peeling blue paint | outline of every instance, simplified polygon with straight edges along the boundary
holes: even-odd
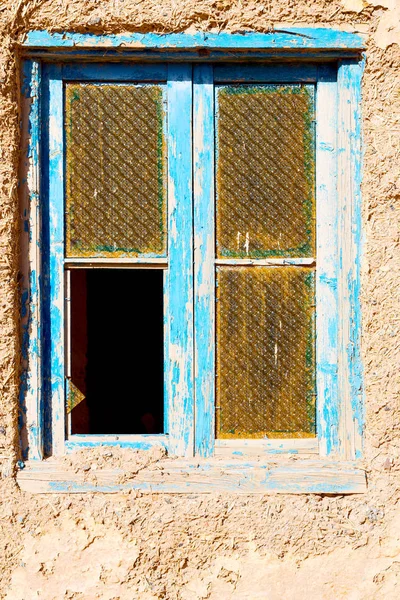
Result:
[[[168,436],[148,436],[144,435],[138,436],[137,440],[132,439],[128,440],[120,439],[116,440],[114,436],[109,436],[105,435],[101,436],[101,442],[98,435],[96,441],[91,440],[92,435],[88,434],[87,435],[71,436],[65,443],[65,449],[67,453],[86,448],[107,447],[114,447],[126,449],[141,450],[149,450],[155,447],[162,447],[166,449],[168,448]]]
[[[168,81],[167,85],[168,103],[168,244],[169,268],[166,272],[166,281],[168,312],[169,316],[166,339],[165,364],[166,390],[168,417],[169,449],[171,455],[192,456],[194,449],[194,396],[193,383],[194,375],[193,352],[193,245],[192,182],[192,65],[180,64],[168,64]]]
[[[227,50],[275,48],[274,49],[290,48],[315,50],[320,49],[352,49],[356,50],[365,48],[365,41],[362,35],[329,28],[316,28],[288,27],[283,29],[277,28],[273,31],[266,33],[256,33],[249,31],[233,34],[224,32],[218,33],[197,32],[193,34],[175,33],[176,34],[138,33],[133,33],[110,35],[83,34],[70,32],[52,33],[45,31],[32,31],[27,34],[23,46],[33,48],[57,48],[88,47],[123,48],[132,47],[136,48],[175,49],[205,48]]]
[[[194,65],[193,80],[194,96],[193,94],[194,178],[194,240],[195,250],[194,295],[195,343],[195,453],[203,457],[212,456],[214,451],[215,378],[215,339],[214,316],[215,288],[215,272],[214,259],[215,253],[214,226],[214,85],[212,64]]]
[[[338,99],[337,66],[332,71],[332,65],[319,65],[318,70],[316,127],[317,135],[317,155],[316,168],[317,190],[317,309],[316,317],[317,325],[317,429],[321,453],[328,456],[338,454],[340,445],[339,421],[340,417],[339,413],[341,400],[338,384],[338,369],[339,351],[338,347],[339,313],[339,293],[338,286],[339,262],[338,213],[337,170]]]
[[[361,61],[341,60],[339,66],[339,82],[340,88],[347,97],[347,105],[350,111],[346,121],[341,124],[347,134],[349,142],[344,150],[348,153],[351,189],[346,190],[351,225],[348,229],[349,237],[349,247],[353,249],[353,254],[348,262],[346,275],[347,302],[348,302],[350,334],[343,351],[346,355],[345,371],[347,375],[347,384],[349,389],[351,418],[354,424],[357,435],[355,439],[351,438],[350,442],[352,458],[362,456],[362,448],[364,424],[365,419],[364,410],[365,403],[363,381],[363,367],[361,357],[361,333],[362,329],[360,293],[361,283],[361,261],[363,250],[363,238],[361,208],[361,190],[363,159],[362,150],[361,88],[363,72],[365,65],[365,56]]]
[[[361,261],[363,253],[362,206],[361,190],[363,162],[362,144],[361,91],[362,78],[365,65],[365,56],[361,63],[356,64],[352,63],[350,67],[351,71],[352,86],[354,95],[353,112],[353,118],[354,128],[352,134],[353,147],[352,152],[352,168],[354,175],[354,211],[352,231],[353,238],[357,253],[354,268],[353,282],[349,282],[350,290],[350,305],[352,309],[351,322],[352,326],[351,331],[351,383],[352,391],[351,400],[353,415],[361,439],[363,439],[363,434],[365,419],[364,409],[365,403],[363,384],[363,366],[361,356],[362,315],[361,308]],[[362,448],[356,448],[356,457],[361,456]]]
[[[48,342],[50,377],[49,397],[47,399],[50,406],[51,424],[51,452],[55,454],[62,454],[64,450],[65,424],[64,371],[64,267],[63,263],[64,253],[64,179],[63,175],[64,147],[63,120],[63,96],[62,65],[47,65],[44,74],[48,83],[48,95],[49,117],[47,124],[48,130],[48,154],[49,184],[48,188],[49,244],[48,250],[49,254],[49,314],[50,338]]]
[[[30,264],[30,272],[24,274],[29,281],[25,280],[24,285],[29,286],[22,291],[21,304],[22,338],[21,349],[23,364],[23,370],[21,374],[20,399],[20,415],[19,419],[22,451],[24,458],[39,459],[43,458],[42,431],[41,392],[40,363],[40,323],[37,318],[39,307],[39,294],[38,275],[36,269]],[[29,137],[25,165],[30,177],[23,177],[20,183],[28,184],[29,208],[24,208],[23,219],[23,233],[28,235],[24,238],[31,244],[32,240],[31,228],[38,216],[35,212],[38,206],[39,192],[38,170],[39,162],[40,136],[40,98],[41,68],[39,62],[32,60],[24,60],[22,64],[22,96],[28,112],[26,116]],[[29,414],[27,407],[29,402]]]

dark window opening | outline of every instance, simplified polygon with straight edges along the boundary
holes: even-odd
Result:
[[[78,269],[71,271],[71,343],[69,395],[68,402],[71,412],[71,433],[102,434],[163,434],[163,271],[154,269]]]

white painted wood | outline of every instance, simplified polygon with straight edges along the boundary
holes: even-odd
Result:
[[[65,390],[65,340],[64,271],[63,267],[64,245],[64,133],[63,120],[64,114],[63,95],[62,68],[59,64],[49,66],[47,70],[49,94],[48,145],[49,179],[48,197],[49,211],[49,299],[50,339],[49,343],[50,361],[51,415],[51,449],[51,453],[55,456],[60,456],[64,454],[64,444],[66,431]]]
[[[346,60],[340,62],[338,74],[339,108],[338,113],[338,186],[339,235],[340,253],[339,306],[340,321],[339,330],[339,386],[341,393],[341,408],[339,432],[341,444],[341,455],[348,460],[358,458],[362,456],[363,437],[364,407],[362,366],[360,352],[361,338],[360,273],[360,260],[362,249],[361,210],[361,187],[362,169],[360,104],[361,100],[361,82],[364,63]]]
[[[316,192],[317,196],[316,231],[317,258],[316,281],[316,348],[317,370],[317,430],[320,442],[320,450],[322,457],[339,453],[338,422],[338,414],[340,401],[337,378],[338,352],[338,271],[339,267],[337,181],[337,83],[333,81],[328,70],[328,78],[324,78],[324,68],[320,66],[316,100]]]
[[[252,456],[260,455],[272,454],[288,454],[295,455],[300,454],[315,455],[319,453],[319,446],[317,438],[303,438],[295,439],[290,439],[223,439],[215,440],[215,457],[239,456],[246,458]]]

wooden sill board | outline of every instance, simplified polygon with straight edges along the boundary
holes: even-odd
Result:
[[[133,475],[121,469],[106,469],[74,472],[55,459],[27,462],[25,468],[18,472],[17,480],[21,490],[32,493],[78,493],[91,492],[114,493],[135,490],[145,493],[253,493],[264,494],[275,493],[298,494],[347,494],[364,493],[367,488],[365,471],[354,462],[336,462],[320,460],[246,461],[210,459],[206,460],[166,458]]]

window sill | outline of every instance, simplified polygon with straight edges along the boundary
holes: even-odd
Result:
[[[247,460],[239,458],[229,460],[216,458],[210,459],[175,459],[166,457],[133,475],[121,469],[101,469],[88,473],[69,470],[60,460],[30,461],[17,475],[18,484],[22,490],[32,493],[78,493],[91,492],[114,493],[136,490],[145,493],[255,493],[264,494],[275,493],[298,494],[347,494],[364,493],[367,488],[365,472],[359,462],[296,458],[269,459]]]

